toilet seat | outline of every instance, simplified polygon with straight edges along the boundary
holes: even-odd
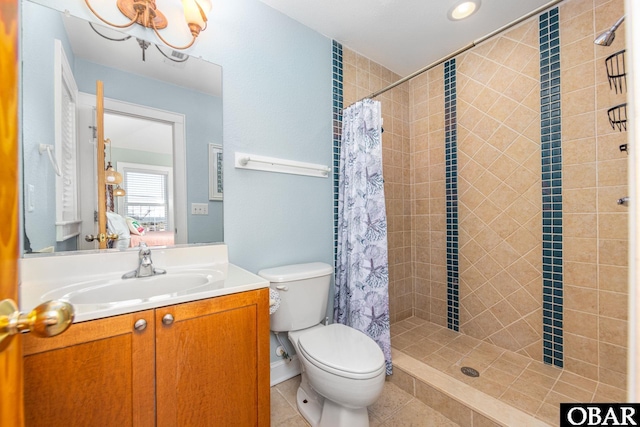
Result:
[[[300,335],[298,339],[298,347],[308,361],[322,370],[342,377],[354,379],[369,379],[380,375],[385,369],[385,360],[381,349],[375,341],[363,333],[353,328],[340,324],[332,324],[327,326],[313,329]]]

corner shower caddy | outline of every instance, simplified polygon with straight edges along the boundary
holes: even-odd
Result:
[[[617,93],[622,93],[626,92],[627,85],[626,78],[625,55],[625,49],[608,56],[605,60],[606,70],[610,88]],[[622,131],[626,131],[627,117],[626,103],[622,103],[607,110],[608,119],[610,124],[614,130]],[[623,150],[621,145],[621,150]]]
[[[625,60],[625,48],[609,56],[605,60],[606,70],[610,89],[615,90],[616,94],[626,92],[627,88]],[[626,102],[608,109],[607,112],[609,122],[613,129],[621,132],[627,130],[627,106]],[[617,205],[627,206],[629,201],[629,197],[618,198]],[[619,146],[620,151],[628,152],[628,147],[626,143]]]

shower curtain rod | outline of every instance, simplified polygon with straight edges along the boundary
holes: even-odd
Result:
[[[552,0],[546,4],[519,18],[482,37],[477,39],[452,53],[447,55],[423,68],[389,85],[384,88],[372,93],[366,97],[355,102],[359,102],[365,99],[372,99],[398,86],[403,83],[416,77],[421,74],[450,59],[474,47],[492,37],[530,18],[559,3],[564,0]]]

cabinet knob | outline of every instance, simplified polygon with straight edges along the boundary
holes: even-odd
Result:
[[[162,319],[162,323],[165,325],[169,325],[173,323],[174,319],[174,317],[170,314],[165,314]]]
[[[144,319],[138,319],[134,324],[134,326],[135,330],[140,331],[142,331],[146,329],[147,325],[147,321]]]

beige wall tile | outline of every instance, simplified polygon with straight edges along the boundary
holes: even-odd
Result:
[[[570,92],[582,89],[595,87],[595,82],[596,64],[592,61],[582,63],[570,68],[561,70],[562,88],[563,92]]]
[[[564,282],[568,285],[592,288],[596,288],[598,284],[598,268],[596,264],[590,263],[586,263],[565,261],[564,266]]]
[[[626,373],[627,356],[627,352],[625,347],[615,345],[607,343],[600,343],[599,348],[599,356],[601,360],[605,360],[607,361],[605,365],[607,369],[617,372],[622,373]]]
[[[564,222],[563,235],[567,237],[587,237],[596,238],[598,231],[598,218],[595,213],[589,214],[574,214],[568,213],[563,215]]]
[[[597,206],[598,212],[613,212],[628,213],[628,207],[617,204],[617,200],[622,197],[628,196],[628,185],[615,185],[617,186],[603,187],[599,187],[597,190]]]
[[[603,239],[607,239],[628,240],[628,216],[624,213],[611,213],[607,214],[603,213],[598,215],[598,229],[599,237]]]
[[[540,206],[539,100],[537,23],[535,19],[473,49],[458,58],[459,213],[460,233],[461,290],[478,294],[463,296],[464,330],[523,353],[534,354],[535,335],[518,341],[518,333],[504,329],[515,322],[525,329],[539,321],[540,253]],[[566,370],[596,379],[601,376],[611,383],[619,380],[619,373],[607,366],[598,350],[602,343],[623,348],[626,331],[626,269],[627,208],[616,204],[617,199],[629,194],[626,184],[627,156],[617,150],[625,135],[610,128],[604,109],[625,98],[610,92],[602,66],[605,50],[593,47],[594,27],[611,25],[623,11],[622,0],[609,2],[570,0],[561,3],[563,132],[564,269],[566,321]],[[446,224],[445,220],[443,66],[441,65],[382,97],[385,121],[385,168],[391,217],[389,224],[393,278],[399,282],[392,296],[395,317],[417,314],[442,324],[446,321]],[[345,48],[345,93],[354,99],[375,86],[392,81],[394,73]],[[519,324],[512,297],[522,295],[530,297],[529,317]],[[593,3],[603,5],[594,12]],[[616,44],[625,39],[617,35]]]
[[[565,332],[596,340],[598,340],[598,316],[594,314],[590,314],[569,309],[565,309],[563,313],[563,322],[564,330]]]
[[[620,159],[603,161],[598,163],[598,186],[615,186],[627,183],[627,158]]]
[[[594,54],[593,37],[586,37],[569,44],[562,43],[562,37],[561,40],[561,47],[562,51],[561,60],[561,69],[570,69],[581,64],[593,62],[594,58]]]
[[[619,150],[620,144],[627,144],[626,133],[619,132],[621,133],[614,133],[606,135],[598,136],[597,143],[597,156],[600,161],[627,159],[628,154]]]
[[[563,141],[563,165],[571,165],[587,163],[591,163],[596,161],[596,140],[593,138],[586,139],[568,140]]]
[[[586,37],[591,37],[594,31],[593,27],[594,21],[594,14],[592,8],[576,15],[564,15],[572,17],[569,19],[564,19],[562,29],[562,44],[568,44]]]
[[[628,322],[622,320],[605,317],[601,317],[597,320],[599,321],[598,337],[601,342],[612,344],[622,347],[626,347],[627,345]]]
[[[565,293],[565,307],[571,310],[579,311],[585,313],[597,314],[598,310],[598,291],[594,289],[590,288],[581,287],[566,285],[564,289]]]
[[[594,365],[598,365],[599,360],[598,357],[598,342],[597,340],[569,333],[565,333],[564,350],[566,357],[575,359]]]
[[[602,66],[603,67],[596,67],[595,74],[597,83],[595,87],[596,99],[595,108],[607,117],[607,112],[601,110],[607,110],[612,107],[617,105],[622,104],[626,101],[626,93],[618,91],[611,87],[609,83],[606,71],[606,67]],[[618,136],[625,134],[617,131],[617,127],[616,130]],[[606,131],[613,131],[613,128],[608,127]]]
[[[599,239],[599,259],[601,264],[609,265],[626,266],[628,257],[628,244],[627,240]]]
[[[601,290],[611,291],[621,293],[628,293],[628,268],[625,266],[615,266],[603,265],[599,267],[598,277],[599,275],[599,286]]]
[[[623,320],[627,320],[627,307],[628,299],[627,294],[603,291],[599,291],[599,314],[602,316]]]
[[[597,255],[596,250],[598,241],[594,238],[578,238],[568,237],[564,239],[563,246],[563,250],[564,260],[583,263],[596,263],[597,259]]]
[[[596,8],[595,13],[595,31],[598,32],[602,31],[608,28],[612,25],[614,25],[609,22],[614,22],[620,18],[620,11],[624,9],[624,2],[619,0],[613,0],[601,4]],[[617,39],[617,35],[616,33],[616,41]]]
[[[582,114],[593,112],[596,110],[595,106],[596,94],[595,87],[585,87],[587,88],[578,89],[574,91],[566,92],[563,91],[562,106],[562,114],[566,117],[571,117]]]
[[[596,118],[601,114],[596,114],[596,112],[589,112],[571,116],[566,116],[563,112],[563,135],[570,135],[574,139],[579,139],[590,138],[596,135],[596,128],[595,124],[597,123]]]

